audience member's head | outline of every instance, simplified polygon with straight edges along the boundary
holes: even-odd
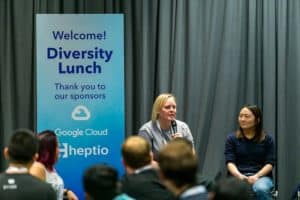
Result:
[[[151,150],[148,141],[143,138],[139,136],[129,136],[125,141],[122,146],[121,152],[122,154],[124,164],[127,172],[131,170],[134,170],[145,166],[151,164],[152,158]]]
[[[95,165],[89,168],[84,172],[83,179],[83,185],[86,197],[86,199],[100,200],[110,200],[114,198],[117,194],[118,189],[117,184],[118,186],[118,175],[117,171],[113,168],[109,166],[102,164],[98,164],[100,165]]]
[[[173,143],[177,143],[175,144],[178,145],[182,146],[182,148],[189,148],[189,151],[190,149],[193,153],[194,151],[193,145],[191,141],[185,138],[181,137],[175,137],[177,138],[173,138]]]
[[[164,147],[161,150],[158,157],[158,161],[163,181],[166,182],[171,182],[173,186],[180,190],[182,188],[196,184],[197,165],[197,158],[193,151],[192,145],[186,139],[182,138],[178,138],[171,141]],[[169,187],[170,191],[173,189]]]
[[[211,195],[213,200],[233,200],[231,199],[238,200],[252,200],[253,198],[250,185],[245,181],[238,179],[234,177],[229,177],[231,178],[227,178],[219,180],[214,187]]]
[[[8,147],[5,148],[5,154],[10,163],[19,164],[23,164],[25,165],[32,164],[35,159],[36,156],[37,158],[38,145],[38,141],[36,135],[31,131],[27,129],[17,129],[13,134],[9,142]]]
[[[39,153],[38,161],[42,163],[48,170],[52,171],[54,168],[54,166],[57,161],[59,154],[58,140],[56,135],[53,131],[49,130],[46,130],[38,134],[39,144],[39,149],[38,153]]]

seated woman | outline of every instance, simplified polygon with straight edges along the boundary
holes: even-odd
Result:
[[[167,93],[161,93],[155,100],[153,104],[152,111],[151,120],[145,123],[139,130],[138,134],[146,139],[149,143],[154,156],[154,160],[156,160],[158,153],[162,147],[174,138],[181,137],[185,138],[190,141],[194,147],[194,141],[189,126],[184,122],[176,119],[177,106],[175,96],[171,94]]]
[[[241,108],[239,115],[238,117],[239,128],[236,132],[228,136],[225,146],[225,159],[229,173],[238,179],[245,180],[252,185],[253,190],[256,195],[257,199],[272,199],[272,195],[271,192],[274,186],[272,179],[272,170],[275,163],[274,148],[274,142],[271,136],[265,133],[262,128],[263,122],[262,114],[259,108],[254,105],[248,105]]]
[[[54,167],[55,163],[56,163],[59,156],[58,140],[56,135],[53,131],[47,130],[37,135],[39,142],[39,156],[37,160],[30,169],[30,173],[35,176],[51,184],[57,194],[57,200],[63,200],[65,195],[68,200],[78,200],[77,196],[71,191],[64,188],[64,184],[63,180],[56,171]]]

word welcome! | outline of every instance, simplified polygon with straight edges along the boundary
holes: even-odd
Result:
[[[106,38],[106,31],[105,31],[98,33],[92,33],[94,32],[87,33],[75,32],[72,30],[68,31],[70,32],[62,31],[52,31],[53,38],[56,40],[105,40]]]

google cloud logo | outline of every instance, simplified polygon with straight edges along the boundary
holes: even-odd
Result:
[[[72,112],[72,115],[71,116],[73,120],[79,121],[86,120],[90,119],[91,115],[91,114],[87,107],[86,107],[82,105],[78,105],[77,108],[76,106]]]

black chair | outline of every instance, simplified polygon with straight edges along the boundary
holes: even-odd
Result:
[[[275,200],[277,199],[278,195],[278,190],[274,188],[271,192],[272,194],[272,198]]]
[[[300,184],[298,184],[294,190],[292,194],[292,195],[291,199],[294,200],[300,200]]]

